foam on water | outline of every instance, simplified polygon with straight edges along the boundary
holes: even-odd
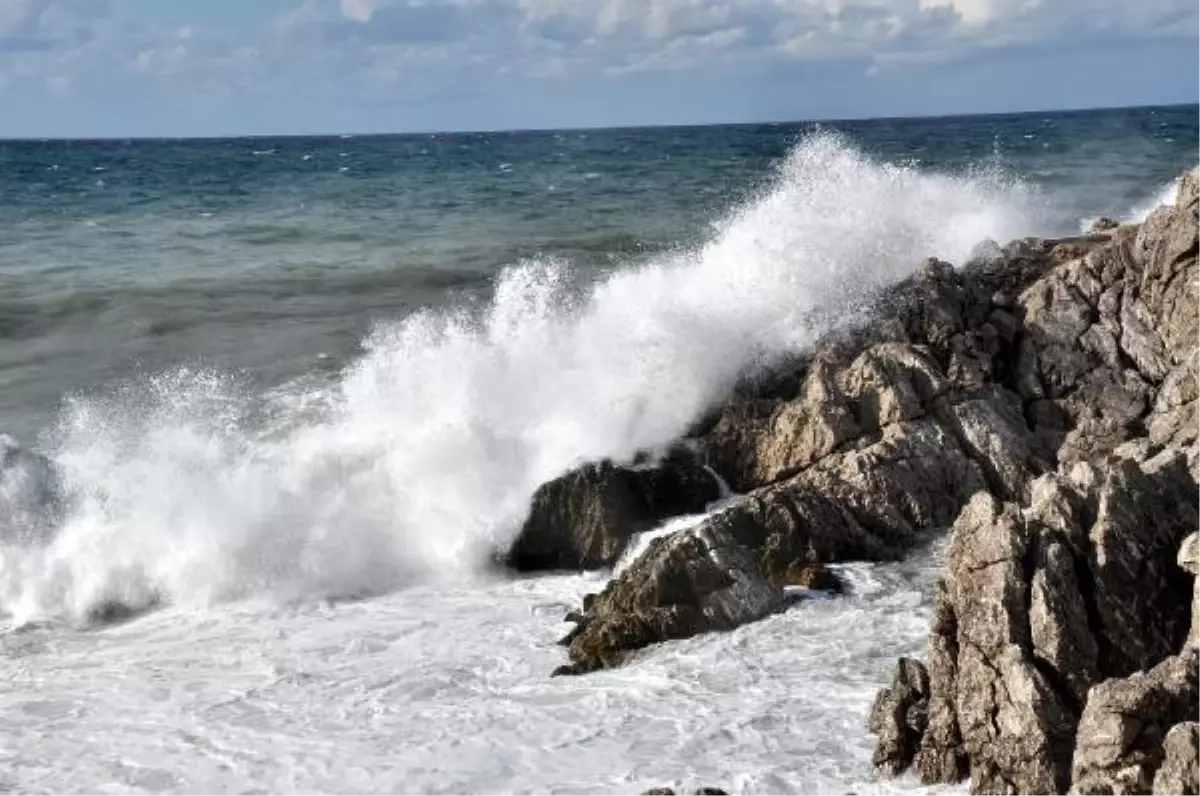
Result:
[[[564,660],[562,614],[603,582],[599,576],[560,576],[459,587],[421,586],[365,602],[282,607],[245,603],[190,612],[170,608],[124,624],[78,634],[37,628],[0,636],[0,708],[6,728],[0,753],[0,788],[16,792],[74,792],[593,793],[634,793],[665,784],[685,794],[704,784],[739,793],[889,793],[922,790],[910,775],[894,781],[874,774],[866,720],[875,688],[889,679],[897,655],[921,655],[930,612],[930,585],[936,558],[919,555],[901,565],[854,564],[840,568],[850,593],[833,600],[811,600],[730,633],[713,634],[654,647],[620,669],[574,678],[549,678],[549,671]]]
[[[802,140],[758,197],[728,214],[706,244],[618,272],[584,290],[575,289],[568,263],[527,261],[504,272],[491,303],[479,311],[423,312],[375,330],[361,359],[345,371],[316,417],[264,427],[257,398],[227,375],[181,369],[104,396],[73,397],[44,447],[60,471],[65,517],[49,545],[5,545],[0,552],[0,607],[20,621],[57,616],[77,618],[108,603],[197,605],[258,595],[284,599],[380,593],[427,580],[471,578],[494,550],[510,541],[537,486],[583,460],[630,456],[671,442],[749,368],[805,346],[835,319],[847,319],[873,291],[909,272],[927,255],[960,262],[981,238],[1004,240],[1029,232],[1033,199],[1026,190],[996,174],[938,175],[872,161],[833,135]]]

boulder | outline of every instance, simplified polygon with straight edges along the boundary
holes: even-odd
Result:
[[[584,597],[583,610],[567,616],[577,627],[564,639],[571,663],[556,670],[554,674],[577,674],[622,664],[631,652],[654,643],[693,636],[704,632],[729,630],[772,613],[784,605],[784,591],[766,578],[753,554],[739,544],[721,523],[705,522],[696,527],[652,540],[646,550],[598,594]]]
[[[506,556],[509,565],[520,571],[555,569],[586,569],[612,565],[618,559],[632,536],[651,529],[672,516],[702,512],[708,503],[720,497],[720,482],[704,467],[697,456],[678,447],[660,462],[621,466],[608,461],[585,465],[541,486],[534,495],[530,513]]]

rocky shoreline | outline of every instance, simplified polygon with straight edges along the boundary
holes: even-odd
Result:
[[[1197,456],[1198,358],[1197,241],[1200,171],[1182,176],[1176,204],[1158,208],[1140,225],[1101,224],[1088,235],[1058,240],[1025,239],[986,251],[959,267],[932,259],[879,302],[870,321],[830,335],[803,356],[739,386],[733,397],[696,428],[693,439],[657,461],[591,464],[542,487],[507,562],[520,570],[612,566],[634,537],[674,515],[703,512],[728,484],[741,498],[685,530],[653,539],[639,556],[567,617],[576,627],[563,640],[569,660],[556,674],[577,674],[618,665],[652,643],[736,627],[781,609],[805,589],[839,590],[827,563],[895,560],[933,536],[950,533],[925,661],[901,659],[893,682],[878,695],[868,729],[879,738],[874,762],[887,774],[915,768],[924,783],[970,782],[975,793],[1197,793],[1199,592],[1197,588],[1200,462]]]

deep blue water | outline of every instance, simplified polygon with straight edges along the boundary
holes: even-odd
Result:
[[[835,130],[876,161],[959,175],[1000,173],[1035,194],[1038,212],[1030,234],[1075,233],[1084,219],[1103,214],[1128,217],[1147,208],[1175,175],[1197,161],[1197,106],[1062,113],[710,127],[380,136],[190,140],[0,141],[0,427],[27,436],[45,425],[66,393],[102,389],[124,379],[186,362],[236,370],[263,387],[338,368],[355,355],[373,322],[402,317],[417,308],[486,298],[500,270],[528,258],[553,258],[572,264],[578,278],[628,266],[705,239],[729,210],[764,190],[787,152],[816,129]]]

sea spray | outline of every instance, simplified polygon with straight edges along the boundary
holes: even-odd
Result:
[[[538,485],[584,460],[625,457],[672,442],[743,373],[811,343],[835,319],[845,319],[879,288],[907,274],[926,255],[961,261],[980,238],[1008,239],[1031,229],[1032,195],[997,173],[944,176],[872,161],[835,136],[823,134],[801,140],[757,198],[731,211],[704,245],[619,271],[581,292],[571,289],[570,263],[527,260],[503,272],[490,305],[481,311],[426,311],[378,328],[365,343],[365,355],[345,371],[321,417],[270,435],[253,418],[254,396],[230,376],[182,369],[109,398],[79,397],[68,402],[48,452],[61,471],[66,514],[50,544],[34,547],[6,544],[0,554],[0,605],[18,621],[53,616],[79,618],[113,603],[139,608],[164,599],[184,606],[255,595],[286,599],[376,593],[431,578],[470,578],[493,550],[510,542]]]

